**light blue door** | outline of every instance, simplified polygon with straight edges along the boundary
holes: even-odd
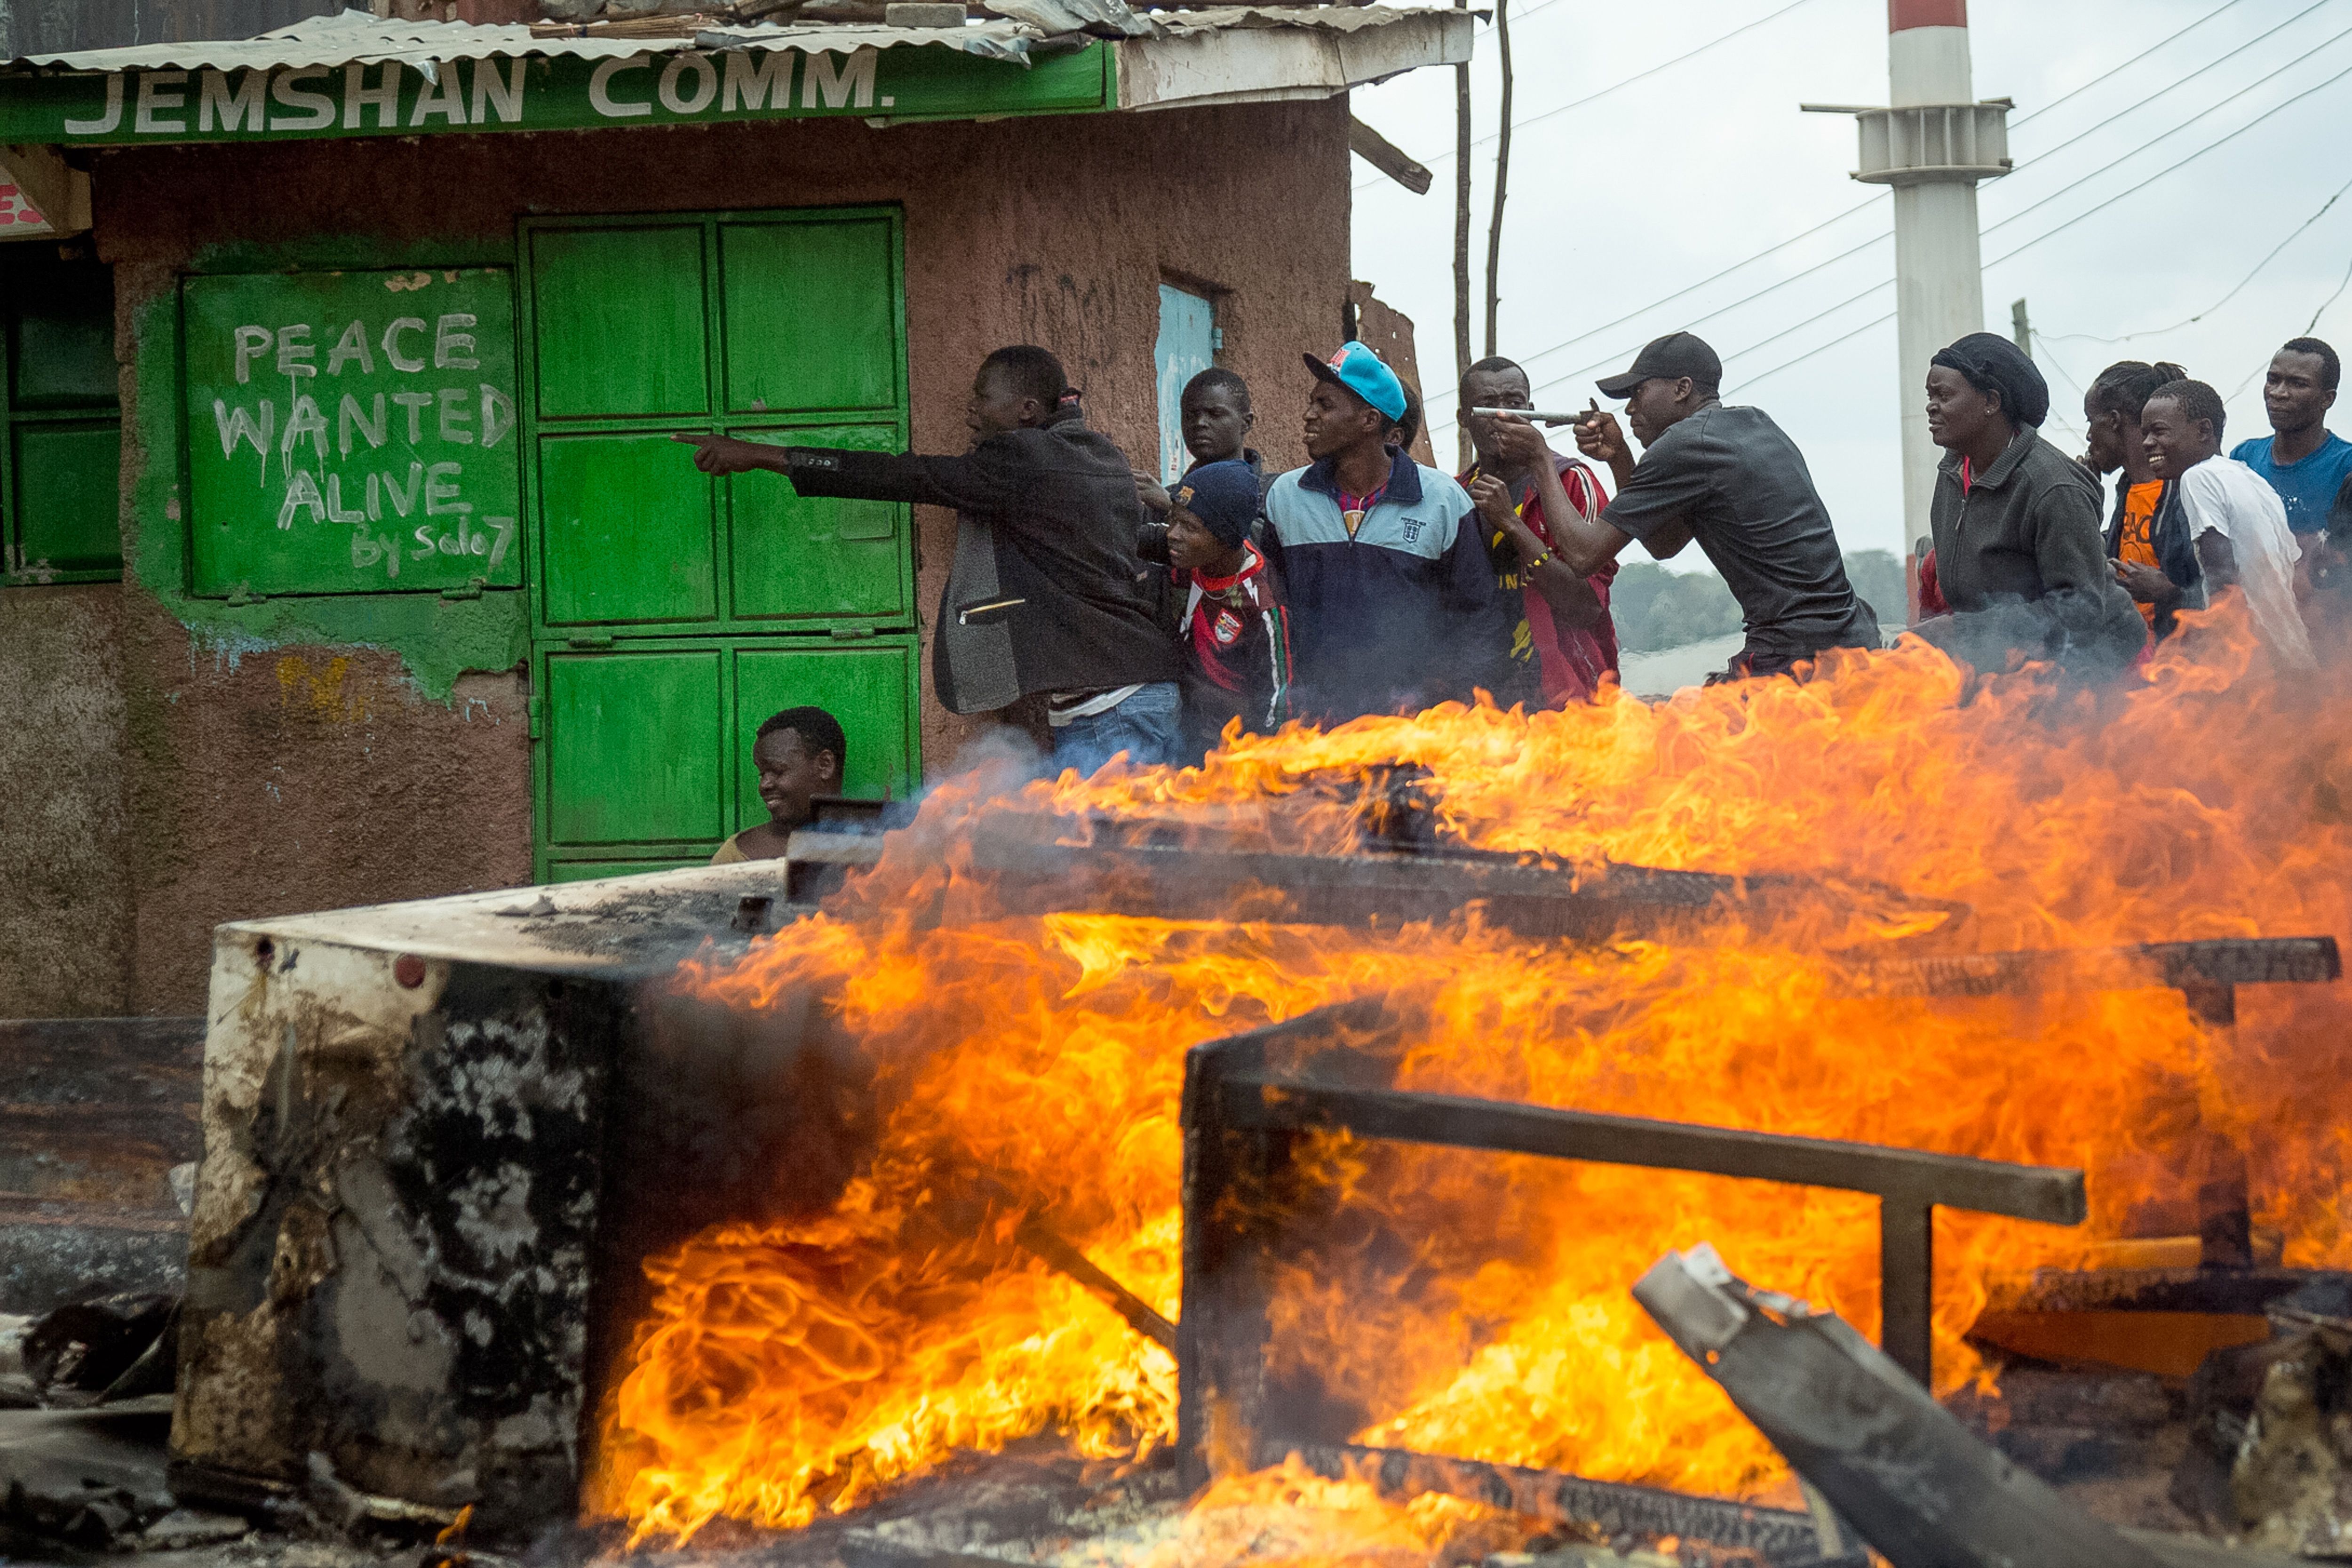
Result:
[[[1162,284],[1160,288],[1160,323],[1155,349],[1160,444],[1160,465],[1162,481],[1173,479],[1189,466],[1181,426],[1181,395],[1190,379],[1213,363],[1214,337],[1213,307],[1209,298]]]

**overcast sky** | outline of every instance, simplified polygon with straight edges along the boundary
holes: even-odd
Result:
[[[1594,375],[1622,367],[1647,338],[1685,327],[1705,336],[1727,361],[1726,400],[1768,408],[1803,449],[1846,549],[1902,548],[1898,400],[1922,395],[1895,382],[1891,203],[1883,188],[1852,182],[1857,136],[1852,118],[1799,113],[1799,102],[1886,102],[1886,0],[1514,0],[1515,134],[1503,251],[1499,352],[1530,364],[1540,406],[1584,406]],[[2352,263],[2352,194],[2295,234],[2351,178],[2352,74],[2352,16],[2347,0],[1971,0],[1975,96],[2011,98],[2011,175],[1979,186],[1988,330],[2009,331],[2011,300],[2026,297],[2054,404],[2044,435],[2079,450],[2081,388],[2115,359],[2176,360],[2229,397],[2229,441],[2266,434],[2258,375],[2273,349],[2321,315],[2315,333],[2352,353],[2352,289],[2333,300]],[[1412,318],[1433,424],[1451,424],[1454,72],[1427,68],[1354,95],[1354,111],[1437,174],[1430,195],[1416,197],[1355,159],[1355,273]],[[1483,352],[1483,272],[1494,146],[1475,150],[1473,354]],[[1493,136],[1498,81],[1491,26],[1480,26],[1473,80],[1475,135]],[[1850,211],[1832,226],[1619,326],[1604,324]],[[1720,45],[1588,103],[1536,119],[1746,27]],[[2218,141],[2204,155],[2094,215],[2088,210]],[[1875,236],[1878,241],[1802,279],[1796,275]],[[1454,453],[1451,428],[1436,432],[1441,463]]]

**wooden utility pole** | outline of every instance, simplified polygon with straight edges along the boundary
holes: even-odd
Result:
[[[1456,91],[1456,203],[1454,258],[1454,346],[1456,376],[1471,363],[1470,282],[1470,227],[1472,220],[1472,183],[1471,171],[1472,134],[1470,66],[1466,62],[1454,67]],[[1463,465],[1466,466],[1469,448],[1466,426],[1456,429]],[[1455,0],[1455,9],[1467,9],[1468,0]]]
[[[1495,16],[1500,71],[1499,130],[1486,264],[1484,353],[1490,357],[1497,354],[1497,319],[1499,294],[1499,267],[1512,131],[1513,98],[1513,72],[1506,0],[1496,0]]]
[[[2021,298],[2013,301],[2011,310],[2013,342],[2031,360],[2032,356],[2032,331],[2029,319],[2027,299]]]

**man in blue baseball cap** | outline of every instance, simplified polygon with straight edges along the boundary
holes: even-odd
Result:
[[[1185,661],[1180,679],[1187,760],[1195,760],[1220,745],[1223,731],[1236,721],[1244,731],[1271,732],[1289,718],[1291,678],[1289,624],[1279,576],[1249,537],[1262,507],[1259,474],[1245,458],[1199,463],[1169,487],[1169,525],[1160,537],[1174,591],[1184,600],[1179,641]]]
[[[1292,611],[1296,671],[1293,705],[1300,714],[1336,722],[1368,714],[1412,712],[1446,700],[1468,700],[1487,651],[1503,633],[1496,582],[1475,522],[1473,501],[1451,476],[1420,465],[1385,440],[1408,411],[1402,383],[1368,345],[1350,341],[1327,361],[1303,356],[1314,378],[1302,430],[1310,465],[1278,478],[1265,499],[1266,517]]]

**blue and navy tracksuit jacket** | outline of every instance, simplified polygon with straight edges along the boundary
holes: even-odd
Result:
[[[1472,516],[1475,506],[1451,476],[1416,464],[1399,451],[1384,493],[1349,538],[1329,459],[1282,475],[1272,486],[1265,501],[1269,535],[1287,592],[1294,656],[1293,711],[1333,722],[1366,714],[1417,711],[1441,700],[1471,699],[1474,683],[1507,637],[1493,569]]]

